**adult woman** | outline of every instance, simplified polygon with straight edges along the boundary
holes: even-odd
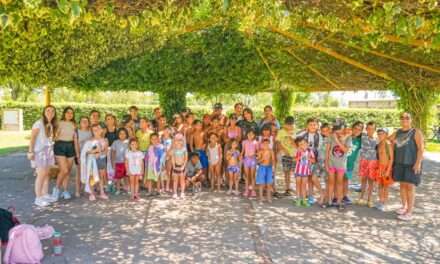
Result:
[[[240,120],[237,125],[241,128],[242,132],[242,138],[244,138],[250,130],[254,131],[254,133],[257,133],[258,131],[258,126],[256,122],[255,123],[254,118],[252,110],[249,108],[245,108],[243,111],[243,120]]]
[[[71,196],[67,189],[69,178],[72,168],[75,156],[79,160],[80,153],[78,148],[76,132],[76,125],[74,115],[74,110],[70,107],[66,107],[63,111],[62,117],[59,123],[54,146],[54,150],[55,158],[59,168],[59,171],[56,183],[52,193],[54,200],[58,200],[60,195],[60,189],[62,186],[64,190],[61,196],[65,199],[70,199]]]
[[[116,117],[112,114],[106,114],[105,119],[105,127],[106,125],[105,137],[108,141],[109,142],[109,146],[111,146],[114,141],[117,140],[117,122]]]
[[[412,127],[412,118],[410,114],[405,112],[401,114],[400,118],[401,128],[396,131],[391,137],[394,143],[394,153],[393,176],[394,180],[400,183],[400,193],[402,205],[402,208],[396,211],[400,220],[408,221],[412,219],[412,215],[415,197],[415,186],[418,186],[421,182],[421,171],[424,148],[424,139],[421,131]]]
[[[36,170],[37,176],[35,182],[35,192],[36,198],[34,203],[38,206],[43,207],[49,205],[49,203],[54,201],[48,193],[49,181],[49,168],[55,164],[53,149],[53,140],[57,131],[56,110],[53,106],[49,105],[43,109],[42,118],[35,122],[32,127],[32,131],[28,153],[28,158]]]

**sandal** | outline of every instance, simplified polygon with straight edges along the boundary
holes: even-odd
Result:
[[[89,195],[89,201],[95,201],[96,199],[95,195]]]
[[[407,209],[403,208],[399,208],[401,209],[396,210],[396,214],[401,215],[405,214],[407,211]]]
[[[406,213],[404,214],[399,215],[396,217],[400,220],[405,221],[411,221],[412,219],[412,215],[408,213]]]
[[[101,194],[99,197],[99,198],[104,200],[108,200],[110,198],[105,194]]]

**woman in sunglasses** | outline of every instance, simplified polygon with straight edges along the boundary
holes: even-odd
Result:
[[[403,112],[400,117],[401,128],[391,135],[391,139],[394,143],[394,153],[393,176],[394,180],[400,183],[400,193],[402,206],[403,207],[396,211],[400,220],[408,221],[412,219],[412,214],[414,206],[415,194],[415,186],[418,186],[421,182],[422,163],[424,148],[424,140],[422,132],[419,129],[413,128],[411,113]]]

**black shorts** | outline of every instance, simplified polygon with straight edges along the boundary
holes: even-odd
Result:
[[[54,145],[54,152],[55,156],[63,156],[69,158],[75,157],[75,150],[73,141],[56,141]]]
[[[394,164],[393,167],[393,177],[394,181],[398,182],[402,182],[414,184],[416,186],[418,186],[421,182],[421,172],[420,174],[416,174],[413,169],[413,165],[398,164]]]

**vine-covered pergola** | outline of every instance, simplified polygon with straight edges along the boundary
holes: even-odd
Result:
[[[150,0],[125,1],[119,0],[30,0],[22,1],[0,0],[0,84],[12,82],[35,86],[57,87],[62,86],[86,90],[126,90],[151,91],[159,93],[161,104],[168,113],[184,106],[186,92],[223,93],[255,93],[265,91],[274,91],[276,109],[282,114],[290,108],[292,91],[374,90],[392,89],[399,97],[403,108],[415,115],[417,126],[426,129],[429,112],[440,89],[440,7],[437,0],[407,0],[399,1],[377,0]]]

